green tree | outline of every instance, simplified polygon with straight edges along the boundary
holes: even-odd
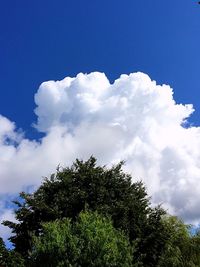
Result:
[[[3,241],[1,237],[0,240],[0,266],[7,267],[25,267],[23,258],[22,258],[20,254],[12,250],[8,250],[5,246],[4,242]]]
[[[0,238],[0,265],[4,265],[5,263],[5,259],[7,251],[5,247],[5,245],[2,238]]]
[[[31,258],[32,266],[43,267],[55,267],[59,266],[72,267],[84,266],[91,267],[99,267],[103,266],[108,267],[119,267],[117,266],[130,267],[132,266],[132,249],[127,239],[124,234],[114,228],[110,220],[99,215],[95,212],[81,212],[77,222],[73,222],[69,219],[58,220],[44,224],[44,232],[41,236],[34,239],[34,249]]]
[[[170,238],[169,238],[167,244],[166,242],[166,247],[158,265],[158,267],[196,267],[200,266],[200,237],[198,233],[194,236],[190,234],[190,226],[183,223],[183,221],[178,218],[174,216],[168,216],[163,217],[163,222]]]
[[[192,262],[194,267],[200,266],[200,232],[198,231],[195,235],[191,237],[190,248],[189,253],[188,253],[190,256]]]
[[[42,223],[64,218],[70,218],[75,221],[81,211],[87,206],[92,211],[96,211],[105,216],[109,215],[113,222],[115,228],[123,230],[132,242],[136,243],[136,248],[134,254],[134,258],[144,266],[156,266],[160,256],[163,252],[167,238],[168,238],[161,220],[164,211],[160,208],[152,209],[144,185],[140,182],[132,183],[132,177],[122,171],[123,162],[111,168],[108,168],[96,165],[96,159],[92,157],[85,162],[78,160],[70,167],[62,169],[58,169],[56,173],[51,175],[50,179],[45,179],[41,186],[32,194],[21,193],[21,202],[15,201],[18,206],[16,213],[16,218],[20,223],[15,223],[7,221],[3,223],[12,229],[13,235],[10,239],[15,246],[15,250],[27,258],[32,248],[32,235],[40,235],[42,231]]]

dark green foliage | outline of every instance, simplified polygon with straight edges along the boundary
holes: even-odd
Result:
[[[58,220],[44,224],[44,232],[42,236],[34,238],[34,249],[30,259],[32,266],[43,267],[49,267],[66,266],[76,267],[80,266],[84,267],[102,267],[100,266],[109,267],[132,267],[132,249],[126,237],[119,231],[114,228],[111,221],[95,213],[86,212],[81,213],[76,223],[72,223],[69,219]]]
[[[159,262],[158,267],[200,267],[200,238],[199,233],[191,237],[189,230],[189,226],[184,224],[181,220],[174,216],[164,216],[163,219],[163,223],[165,226],[166,231],[168,231],[169,238],[166,244],[166,248]]]
[[[189,248],[189,253],[188,253],[191,260],[190,261],[194,264],[190,266],[196,266],[194,267],[200,266],[200,234],[198,231],[198,233],[191,237],[191,240]]]
[[[163,210],[158,207],[150,213],[147,221],[142,230],[142,234],[141,241],[138,245],[139,245],[138,254],[139,255],[138,262],[140,262],[142,266],[155,267],[157,264],[159,260],[160,255],[164,253],[166,245],[170,236],[165,226],[162,222],[162,218],[165,213]]]
[[[0,238],[0,265],[4,265],[5,261],[5,259],[7,251],[5,247],[5,245],[2,238]]]
[[[3,223],[12,229],[14,235],[9,239],[13,242],[16,251],[28,259],[32,246],[32,235],[38,236],[42,230],[42,223],[64,218],[70,218],[74,221],[82,210],[86,207],[92,211],[96,211],[100,214],[111,217],[114,227],[123,230],[129,238],[130,242],[134,242],[136,248],[134,253],[134,257],[141,266],[155,266],[163,252],[168,237],[161,221],[163,210],[159,208],[154,209],[150,208],[150,202],[142,182],[131,183],[131,175],[125,174],[122,170],[123,162],[109,169],[105,167],[96,166],[96,160],[93,156],[86,162],[78,160],[69,168],[59,170],[48,179],[46,179],[37,191],[32,194],[21,193],[22,203],[16,202],[18,208],[16,211],[16,219],[20,222],[16,224],[8,221]]]
[[[20,254],[12,250],[7,250],[3,241],[1,237],[0,240],[0,266],[5,267],[25,267],[23,258],[22,258]]]

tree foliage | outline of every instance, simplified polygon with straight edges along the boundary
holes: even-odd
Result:
[[[17,206],[15,213],[18,223],[7,221],[3,224],[10,227],[13,234],[10,238],[15,248],[11,253],[23,256],[27,266],[30,259],[39,261],[39,257],[42,262],[47,261],[55,254],[51,262],[58,257],[62,263],[61,256],[65,254],[63,266],[70,266],[66,261],[73,265],[73,260],[78,259],[81,250],[85,262],[91,262],[94,253],[101,247],[95,238],[94,233],[100,238],[100,232],[104,238],[109,228],[108,226],[109,222],[101,218],[110,218],[116,231],[122,231],[127,238],[127,244],[131,244],[134,248],[132,255],[136,267],[193,267],[200,266],[200,235],[190,236],[188,227],[180,220],[175,217],[169,216],[160,207],[152,208],[144,186],[142,182],[137,182],[133,183],[131,176],[123,172],[122,168],[123,162],[110,168],[103,166],[98,166],[94,157],[90,157],[87,161],[76,160],[72,166],[63,169],[59,168],[56,173],[52,174],[50,178],[46,178],[38,189],[33,194],[20,193],[21,201],[14,201]],[[116,257],[115,251],[119,252],[118,247],[114,246],[109,257]],[[69,239],[68,242],[69,247],[63,245],[66,240],[64,236]],[[83,237],[83,228],[88,229]],[[92,213],[82,213],[85,209]],[[77,229],[79,229],[80,238],[78,239]],[[95,227],[101,230],[97,234]],[[51,241],[51,234],[54,238],[55,242]],[[96,225],[94,224],[101,221],[102,224]],[[117,233],[113,231],[112,238]],[[81,247],[82,242],[86,245]],[[44,244],[51,244],[49,247]]]
[[[82,266],[93,267],[103,266],[108,267],[127,267],[132,266],[132,249],[126,237],[119,231],[114,228],[110,220],[99,215],[95,212],[81,212],[77,221],[73,222],[69,219],[56,220],[56,221],[47,223],[43,225],[44,231],[40,237],[36,237],[34,240],[33,252],[30,259],[32,266],[45,267],[69,266],[74,267]]]
[[[6,248],[2,238],[0,238],[0,266],[11,267],[25,267],[24,262],[25,264],[24,260],[21,255],[13,250],[9,250]]]
[[[5,247],[5,245],[2,238],[0,238],[0,265],[3,265],[5,261],[5,256],[7,251]]]
[[[86,206],[92,211],[96,211],[101,214],[106,216],[110,215],[115,228],[123,230],[129,238],[130,241],[135,243],[136,248],[134,253],[134,257],[145,266],[155,266],[164,248],[167,237],[164,232],[163,224],[161,222],[161,217],[164,212],[161,208],[152,209],[144,185],[140,182],[132,183],[132,177],[122,171],[123,161],[115,166],[108,168],[96,165],[96,159],[92,156],[86,162],[76,160],[72,166],[62,169],[58,169],[56,173],[51,175],[50,179],[46,179],[39,188],[32,194],[21,193],[22,202],[15,202],[18,206],[16,213],[16,218],[20,223],[7,222],[3,223],[12,229],[13,235],[10,239],[15,246],[15,250],[27,258],[32,248],[32,235],[40,235],[42,228],[42,223],[52,221],[57,219],[68,218],[75,220],[79,214]]]
[[[170,237],[166,244],[166,248],[159,262],[158,267],[195,267],[200,266],[200,236],[198,233],[195,235],[191,235],[190,230],[190,226],[183,223],[183,221],[178,218],[174,216],[164,216],[163,219],[163,224],[165,225],[165,229],[167,230]]]

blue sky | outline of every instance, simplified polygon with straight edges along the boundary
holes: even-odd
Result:
[[[54,171],[59,163],[63,166],[70,164],[77,157],[86,159],[92,154],[98,158],[100,164],[112,164],[122,160],[126,161],[126,170],[134,175],[134,179],[142,179],[147,187],[148,192],[152,197],[153,204],[163,203],[164,207],[171,213],[182,217],[185,221],[196,224],[200,223],[200,198],[199,194],[200,186],[200,73],[200,6],[196,1],[176,0],[163,1],[159,0],[90,0],[86,1],[80,0],[42,0],[27,1],[7,0],[0,3],[0,77],[1,84],[0,109],[0,221],[13,218],[12,207],[8,204],[20,191],[35,188],[41,183],[42,177],[47,176]],[[0,233],[5,239],[9,236],[9,232],[0,225]],[[195,112],[191,106],[185,104],[193,104]],[[162,84],[170,84],[169,88]]]
[[[199,51],[200,43],[200,6],[195,1],[177,0],[162,1],[158,0],[135,0],[113,1],[101,0],[77,1],[61,0],[57,1],[47,0],[24,1],[9,0],[0,2],[0,28],[1,32],[0,49],[1,96],[0,101],[1,113],[16,122],[17,126],[23,128],[28,136],[32,138],[37,134],[30,126],[35,118],[33,110],[35,106],[33,99],[35,93],[40,83],[46,80],[54,80],[61,79],[68,75],[73,76],[80,72],[87,73],[95,70],[105,72],[111,81],[115,79],[122,73],[141,71],[148,74],[159,83],[166,83],[173,87],[176,101],[184,103],[193,103],[196,111],[192,117],[193,124],[199,124],[200,107],[199,100],[200,78],[199,74],[200,64],[200,55]]]

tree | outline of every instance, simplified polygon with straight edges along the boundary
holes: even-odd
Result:
[[[4,243],[2,238],[0,238],[0,266],[5,267],[25,267],[23,258],[22,258],[20,254],[12,250],[7,250]]]
[[[51,175],[50,179],[45,179],[41,186],[32,194],[20,193],[22,201],[15,201],[18,207],[16,211],[16,218],[20,223],[15,223],[7,221],[3,223],[12,229],[13,235],[10,239],[13,243],[17,252],[27,258],[31,251],[32,245],[32,236],[42,234],[42,223],[64,218],[70,218],[75,221],[80,212],[87,206],[91,211],[96,211],[105,216],[109,215],[113,222],[115,228],[123,230],[125,234],[129,237],[130,241],[135,243],[136,248],[134,252],[134,257],[141,266],[156,266],[160,256],[163,252],[167,238],[168,238],[161,220],[164,211],[159,207],[152,209],[144,185],[140,182],[132,183],[132,177],[122,171],[123,161],[115,166],[108,168],[96,165],[96,159],[92,156],[86,162],[76,160],[72,166],[62,169],[58,169],[56,173]]]
[[[4,265],[5,261],[5,258],[7,250],[6,251],[5,245],[2,238],[0,238],[0,265]]]
[[[183,223],[183,221],[178,218],[174,216],[168,216],[170,215],[163,217],[163,222],[170,238],[166,244],[166,248],[159,262],[158,267],[196,267],[200,266],[200,237],[198,233],[192,237],[189,230],[190,226]]]
[[[197,233],[193,236],[191,238],[189,253],[188,253],[190,256],[192,262],[194,267],[200,266],[200,233],[198,230]]]
[[[35,237],[34,241],[33,252],[30,259],[32,266],[43,267],[71,266],[72,267],[84,266],[91,267],[98,267],[102,266],[109,267],[127,267],[132,267],[132,249],[127,239],[124,234],[114,228],[110,219],[102,217],[95,212],[81,212],[78,218],[77,222],[73,223],[70,219],[55,220],[57,221],[47,223],[43,225],[44,231],[40,237]]]

